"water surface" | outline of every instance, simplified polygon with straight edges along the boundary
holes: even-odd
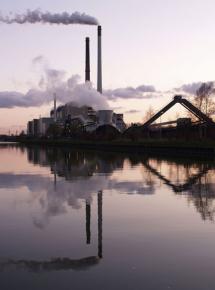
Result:
[[[182,289],[215,289],[215,221],[215,164],[212,160],[206,161],[165,159],[136,155],[129,156],[120,154],[76,151],[65,148],[20,147],[16,144],[6,145],[0,144],[0,153],[0,289],[76,289]]]

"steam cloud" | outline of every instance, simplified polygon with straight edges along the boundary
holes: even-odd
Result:
[[[73,102],[79,106],[87,105],[91,106],[97,110],[102,108],[106,109],[109,108],[106,98],[95,90],[90,82],[84,83],[80,83],[80,78],[78,75],[74,75],[68,78],[66,77],[66,73],[63,71],[53,69],[48,66],[46,60],[41,56],[34,58],[33,63],[35,65],[39,65],[42,69],[42,76],[39,81],[36,87],[30,89],[27,93],[13,92],[5,91],[0,93],[0,108],[27,107],[38,107],[44,104],[47,104],[53,101],[53,96],[56,92],[58,102],[65,103],[69,102]]]
[[[73,102],[79,106],[89,105],[98,110],[102,108],[109,108],[107,101],[104,96],[100,95],[93,87],[91,83],[83,84],[79,83],[79,76],[75,75],[71,77],[64,81],[62,79],[59,71],[53,70],[47,70],[46,73],[46,78],[41,80],[39,84],[40,88],[35,88],[31,89],[25,94],[17,92],[11,92],[7,91],[3,92],[0,92],[0,108],[27,107],[38,107],[44,104],[47,104],[53,101],[53,97],[54,93],[56,93],[58,101],[64,103]],[[49,85],[56,79],[56,84],[58,85],[53,86]]]
[[[39,82],[38,86],[29,90],[26,94],[18,92],[12,91],[6,91],[0,92],[0,108],[27,107],[38,107],[49,103],[53,101],[53,97],[54,93],[56,93],[58,101],[62,103],[73,102],[78,105],[82,106],[86,105],[91,106],[95,109],[109,109],[108,100],[112,101],[116,101],[118,99],[147,99],[157,97],[156,92],[152,90],[152,93],[139,91],[139,89],[131,88],[123,88],[112,90],[104,91],[104,95],[101,95],[93,86],[91,82],[84,83],[80,83],[80,76],[74,75],[69,78],[65,81],[65,72],[52,69],[46,69],[44,75]]]
[[[145,86],[143,85],[136,88],[130,87],[104,91],[104,95],[101,95],[93,86],[91,82],[84,83],[80,83],[80,78],[77,74],[67,78],[66,73],[63,71],[50,68],[47,63],[46,59],[42,56],[38,56],[32,60],[33,66],[38,66],[42,71],[42,76],[36,86],[27,91],[27,93],[23,93],[14,91],[6,91],[0,92],[0,108],[27,107],[38,107],[52,102],[54,93],[56,93],[58,102],[63,103],[72,102],[79,106],[83,106],[86,105],[91,106],[96,110],[109,108],[108,101],[109,100],[113,101],[119,98],[130,99],[154,98],[156,94],[155,88],[151,86]]]
[[[0,12],[0,22],[8,24],[14,24],[12,23],[22,24],[29,23],[33,24],[37,23],[50,24],[56,24],[69,25],[73,24],[92,25],[97,25],[99,24],[97,19],[91,16],[84,13],[75,12],[71,14],[70,14],[66,12],[60,13],[42,12],[41,10],[37,9],[37,10],[30,11],[32,10],[28,10],[23,14],[15,14],[4,16]]]
[[[81,178],[69,182],[62,179],[57,181],[57,187],[53,191],[53,181],[50,177],[46,177],[38,175],[22,174],[14,174],[9,172],[7,173],[0,173],[0,189],[11,189],[25,186],[30,193],[35,193],[34,198],[30,197],[33,203],[36,199],[41,208],[33,219],[33,222],[36,227],[43,228],[46,226],[50,219],[59,215],[67,213],[67,207],[69,206],[75,209],[78,209],[82,207],[81,200],[87,200],[91,201],[94,194],[100,187],[104,190],[118,190],[118,192],[125,194],[142,194],[146,195],[150,194],[154,194],[154,186],[143,185],[142,181],[136,180],[138,181],[120,182],[114,178],[110,178],[109,175],[104,175],[104,171],[102,175],[84,176],[80,175]],[[78,173],[80,169],[74,168]],[[115,167],[113,171],[118,170]]]

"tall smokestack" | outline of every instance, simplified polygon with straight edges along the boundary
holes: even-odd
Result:
[[[98,66],[97,70],[98,68],[97,83],[97,91],[101,93],[102,95],[102,27],[100,26],[98,26]]]
[[[88,37],[86,37],[86,59],[85,74],[85,79],[86,83],[88,81],[90,81],[90,38]]]
[[[57,113],[56,100],[56,93],[54,93],[54,120],[55,124],[57,120]]]

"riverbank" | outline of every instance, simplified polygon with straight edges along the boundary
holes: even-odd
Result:
[[[164,140],[147,140],[135,141],[125,140],[103,141],[89,141],[83,140],[61,139],[21,139],[16,141],[18,141],[22,144],[31,145],[54,146],[68,146],[75,149],[83,149],[104,151],[121,152],[148,153],[155,153],[159,155],[169,155],[191,157],[191,156],[208,157],[215,157],[215,142],[209,141],[192,141]]]

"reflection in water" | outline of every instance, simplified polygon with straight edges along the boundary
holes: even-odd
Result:
[[[215,197],[215,186],[211,178],[213,173],[209,173],[204,175],[200,178],[198,180],[190,189],[188,193],[188,201],[193,203],[197,210],[201,215],[202,219],[205,220],[210,219],[208,220],[214,221],[215,209],[214,201]]]
[[[176,184],[172,183],[169,179],[165,177],[154,168],[147,162],[143,162],[144,166],[151,172],[161,180],[167,185],[172,188],[172,190],[176,193],[183,193],[183,192],[191,189],[193,185],[195,185],[201,178],[201,177],[205,176],[211,168],[211,166],[207,165],[202,166],[204,167],[199,168],[199,172],[198,173],[193,175],[189,175],[190,171],[186,171],[187,180],[184,183],[180,184]],[[177,168],[177,180],[179,180],[178,176],[179,172],[179,168]]]
[[[121,154],[90,152],[84,152],[74,151],[68,148],[45,148],[31,147],[26,149],[29,162],[44,167],[49,167],[54,177],[54,191],[50,177],[46,176],[24,174],[0,173],[0,188],[14,188],[26,186],[30,192],[34,193],[33,197],[38,199],[43,210],[43,214],[34,218],[34,225],[42,229],[47,225],[51,217],[63,214],[68,210],[67,206],[77,209],[81,207],[80,200],[85,200],[86,204],[86,216],[88,217],[86,222],[87,244],[90,244],[91,237],[90,222],[92,196],[98,191],[107,189],[117,191],[121,193],[148,195],[154,194],[160,182],[171,188],[174,193],[187,196],[188,201],[193,203],[199,213],[204,220],[208,219],[213,220],[214,216],[214,209],[215,187],[213,173],[214,175],[215,166],[214,162],[199,163],[190,161],[178,160],[172,160],[168,161],[133,155],[129,158]],[[126,167],[136,169],[143,174],[141,179],[134,179],[120,178],[126,170]],[[41,196],[39,193],[45,190],[46,194]]]
[[[53,259],[49,261],[45,261],[23,260],[14,260],[10,259],[6,261],[0,262],[0,271],[4,271],[10,269],[11,271],[14,267],[17,270],[25,270],[25,269],[33,272],[46,271],[50,271],[71,270],[86,270],[93,266],[97,265],[99,262],[99,257],[95,256],[91,256],[93,257],[88,257],[77,260],[75,260],[67,258],[59,258]]]
[[[86,270],[93,266],[97,265],[103,256],[102,251],[102,193],[100,190],[97,195],[98,197],[98,252],[96,256],[85,257],[80,259],[60,258],[55,258],[48,261],[24,260],[17,260],[9,259],[5,261],[0,261],[0,271],[3,271],[9,268],[24,269],[35,272],[44,271],[50,271],[71,270],[69,269],[78,270]],[[87,238],[87,242],[90,243],[90,212],[86,212]]]
[[[97,192],[98,236],[98,247],[96,255],[79,259],[59,258],[41,261],[19,259],[21,260],[9,259],[0,262],[0,269],[3,270],[13,267],[21,269],[27,269],[31,271],[41,271],[64,270],[70,269],[77,270],[83,270],[98,264],[103,257],[102,236],[103,208],[103,192],[108,189],[121,193],[131,194],[150,195],[155,194],[157,189],[164,184],[171,189],[174,194],[185,196],[189,203],[193,204],[203,220],[214,220],[215,210],[214,202],[215,198],[215,189],[214,176],[215,164],[211,162],[202,163],[177,160],[161,160],[153,158],[134,156],[130,157],[119,154],[107,153],[103,154],[92,152],[79,152],[64,148],[59,149],[55,148],[40,149],[36,147],[26,149],[29,162],[44,167],[51,168],[52,178],[48,175],[30,174],[0,173],[0,189],[14,189],[22,187],[26,187],[32,193],[31,198],[31,202],[38,201],[42,210],[38,215],[33,217],[33,225],[40,229],[44,229],[48,224],[51,218],[66,213],[69,208],[80,209],[84,200],[86,221],[85,223],[86,239],[86,244],[91,245],[91,225],[92,203],[93,197]],[[134,170],[134,175],[127,174],[127,169]]]
[[[122,192],[140,194],[154,194],[156,185],[158,180],[170,187],[175,194],[180,194],[188,196],[188,201],[193,203],[203,219],[208,219],[213,220],[215,209],[213,203],[215,196],[215,188],[213,178],[215,166],[214,162],[202,163],[194,163],[191,161],[168,161],[152,159],[145,157],[142,158],[133,156],[130,158],[124,157],[123,155],[110,153],[101,154],[92,152],[78,152],[67,149],[60,150],[56,149],[38,150],[38,148],[29,148],[28,153],[29,161],[44,166],[51,166],[51,171],[71,182],[78,177],[82,182],[85,181],[90,192],[91,187],[90,185],[92,180],[96,187],[91,191],[102,189],[114,189]],[[120,181],[110,177],[116,171],[123,170],[125,160],[129,160],[130,166],[143,166],[143,181]],[[89,232],[89,228],[86,230]]]
[[[91,240],[91,227],[90,229],[91,223],[91,208],[90,201],[89,203],[86,199],[86,243],[89,244],[90,244]]]
[[[102,244],[102,201],[103,203],[102,198],[102,191],[99,191],[98,194],[98,254],[99,258],[102,258],[102,251],[103,253]]]
[[[38,192],[46,190],[46,194],[42,196],[38,196],[44,216],[34,217],[34,225],[40,228],[44,228],[49,221],[50,217],[62,214],[66,212],[67,208],[66,204],[71,207],[77,209],[81,207],[80,201],[85,199],[86,205],[86,214],[88,218],[86,224],[87,244],[90,244],[90,220],[92,196],[100,190],[112,189],[122,193],[135,194],[154,194],[159,185],[159,181],[171,188],[175,194],[186,195],[189,202],[193,203],[203,219],[208,219],[213,220],[214,216],[214,207],[213,203],[215,195],[215,188],[213,175],[215,167],[214,162],[200,163],[179,160],[168,161],[137,156],[128,157],[121,154],[90,152],[83,152],[73,151],[68,148],[45,148],[31,147],[26,149],[29,162],[40,166],[49,167],[54,176],[54,190],[49,177],[37,175],[4,173],[0,173],[0,188],[13,188],[25,186],[37,196]],[[126,164],[132,168],[138,168],[142,173],[142,180],[132,179],[128,180],[118,178],[117,173],[125,170]]]
[[[139,289],[141,284],[146,289],[214,289],[214,275],[213,271],[215,260],[214,244],[215,240],[214,222],[215,214],[215,162],[211,161],[202,161],[153,158],[145,155],[113,153],[83,152],[75,151],[68,148],[53,148],[21,147],[17,146],[0,149],[0,230],[1,234],[0,255],[1,289],[46,289],[70,289],[72,284],[74,289]]]
[[[169,175],[169,179],[163,176],[157,169],[150,165],[148,161],[147,162],[143,162],[144,166],[151,172],[161,180],[168,186],[177,194],[188,195],[188,201],[193,203],[197,210],[201,215],[202,219],[204,220],[208,219],[212,221],[214,220],[215,208],[214,202],[215,196],[215,185],[213,179],[214,168],[215,164],[199,164],[196,166],[197,171],[193,174],[191,170],[192,166],[186,166],[185,169],[186,173],[186,177],[185,181],[180,184],[179,182],[180,178],[178,176],[182,169],[177,165],[173,164],[177,169],[177,182],[174,184],[171,180],[172,175],[172,171],[170,168]]]

